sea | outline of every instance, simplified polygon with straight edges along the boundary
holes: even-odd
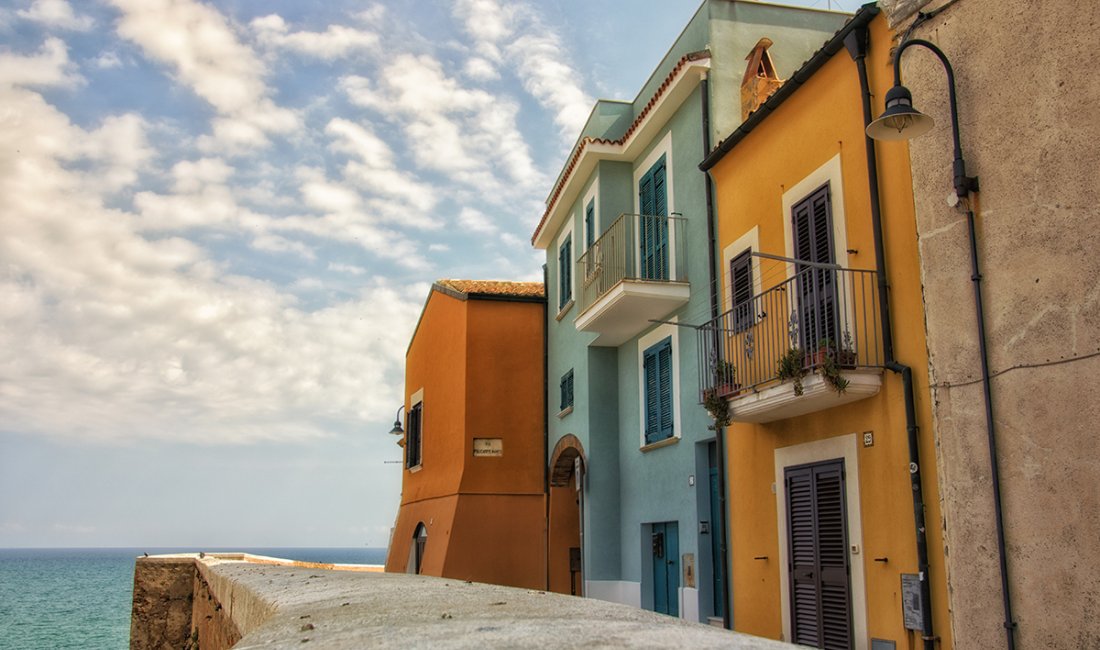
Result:
[[[195,552],[243,552],[294,560],[328,563],[366,564],[384,564],[386,552],[385,548],[234,548],[74,548],[22,549],[0,548],[0,650],[124,649],[129,647],[130,617],[135,559],[145,553],[153,554]]]

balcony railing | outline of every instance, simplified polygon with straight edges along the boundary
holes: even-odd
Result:
[[[684,218],[679,216],[668,217],[651,215],[622,214],[585,252],[576,262],[576,277],[580,279],[579,313],[583,313],[623,281],[658,282],[687,282],[687,268],[685,251]]]
[[[750,394],[781,380],[779,367],[781,358],[787,357],[789,363],[796,362],[808,373],[822,366],[830,356],[839,368],[875,368],[883,365],[877,279],[875,271],[846,269],[821,265],[797,264],[794,275],[707,323],[698,329],[701,398],[711,389],[723,396]]]

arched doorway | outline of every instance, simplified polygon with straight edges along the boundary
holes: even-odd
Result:
[[[584,596],[583,565],[583,489],[586,461],[581,441],[569,433],[558,441],[551,455],[550,472],[550,505],[548,555],[549,588],[552,592]]]

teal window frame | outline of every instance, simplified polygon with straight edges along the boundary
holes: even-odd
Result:
[[[584,228],[585,226],[585,250],[590,249],[596,239],[595,232],[595,208],[593,199],[588,202],[585,211]]]
[[[560,402],[559,411],[564,411],[574,405],[574,372],[572,368],[560,378]]]
[[[559,294],[558,307],[559,311],[565,308],[572,300],[572,233],[569,233],[559,248],[558,256]]]
[[[674,414],[672,337],[668,336],[645,350],[643,354],[643,374],[644,392],[645,444],[652,444],[673,437],[675,433]]]
[[[642,279],[659,280],[669,280],[669,232],[667,194],[667,173],[666,156],[662,155],[658,161],[638,180],[639,210],[638,238],[640,261],[640,271]]]

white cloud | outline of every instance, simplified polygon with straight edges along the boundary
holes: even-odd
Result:
[[[0,85],[0,196],[7,197],[0,218],[0,420],[7,431],[96,440],[166,439],[207,443],[246,443],[259,440],[309,438],[357,428],[398,402],[403,353],[420,307],[420,296],[412,298],[407,290],[374,277],[352,298],[307,310],[294,296],[270,283],[229,273],[195,243],[159,232],[154,238],[139,230],[145,217],[104,206],[108,188],[91,191],[100,164],[135,165],[140,121],[126,115],[108,119],[94,130],[83,130],[33,92]],[[169,173],[179,197],[218,202],[202,193],[234,179],[230,169],[218,159],[200,159],[176,164]],[[101,149],[112,136],[130,140],[125,153],[109,158]],[[278,246],[277,235],[260,230],[271,246]]]
[[[483,213],[471,207],[463,207],[458,216],[458,223],[464,228],[476,232],[490,233],[495,231],[495,227],[489,217]]]
[[[395,162],[393,152],[387,144],[364,126],[341,118],[335,118],[327,124],[325,132],[333,138],[330,149],[358,158],[347,163],[344,168],[345,180],[361,191],[366,190],[379,199],[370,202],[383,218],[410,226],[430,229],[439,225],[429,216],[437,201],[433,187],[417,180],[414,176],[399,169]]]
[[[267,47],[286,49],[330,61],[349,56],[355,52],[376,50],[379,44],[379,37],[374,33],[338,25],[331,25],[323,32],[315,32],[303,31],[291,32],[282,17],[272,14],[252,20],[251,26],[259,42]]]
[[[360,266],[340,263],[329,263],[327,268],[332,271],[349,274],[356,276],[361,276],[367,274],[367,269]]]
[[[473,58],[466,65],[480,71],[491,61],[499,65],[514,65],[513,73],[521,82],[528,93],[554,114],[554,119],[565,139],[572,141],[583,126],[591,110],[592,100],[582,89],[579,83],[581,76],[572,66],[559,36],[546,26],[532,6],[522,3],[505,3],[500,0],[459,0],[454,6],[455,15],[462,20],[468,34],[474,39],[475,49],[483,59]]]
[[[35,0],[29,9],[16,11],[20,17],[64,30],[85,31],[91,30],[95,23],[90,16],[77,16],[73,11],[69,3],[64,0]]]
[[[526,142],[517,126],[518,106],[514,101],[479,89],[465,87],[445,73],[441,63],[430,55],[396,55],[380,72],[375,83],[362,76],[349,76],[341,79],[341,87],[353,103],[376,111],[399,124],[408,140],[409,149],[419,166],[444,173],[453,180],[476,189],[487,197],[506,204],[519,195],[528,193],[544,184],[546,178],[535,168]]]
[[[463,69],[465,74],[472,79],[481,82],[492,81],[500,78],[500,74],[492,63],[481,57],[471,57],[466,62]]]
[[[276,105],[264,80],[266,70],[254,52],[240,41],[226,18],[209,6],[190,0],[111,0],[123,13],[118,25],[118,34],[139,45],[149,56],[172,67],[178,79],[211,105],[219,114],[213,125],[214,135],[201,142],[205,150],[237,153],[266,145],[268,134],[292,132],[300,127],[299,118],[294,112]]]
[[[50,37],[45,41],[37,54],[29,56],[23,56],[6,52],[0,52],[0,85],[15,85],[33,87],[60,87],[71,88],[83,83],[83,78],[75,72],[75,67],[69,59],[66,45],[60,38]]]
[[[93,59],[91,64],[100,69],[112,69],[122,67],[123,63],[117,53],[110,51],[108,51]]]

